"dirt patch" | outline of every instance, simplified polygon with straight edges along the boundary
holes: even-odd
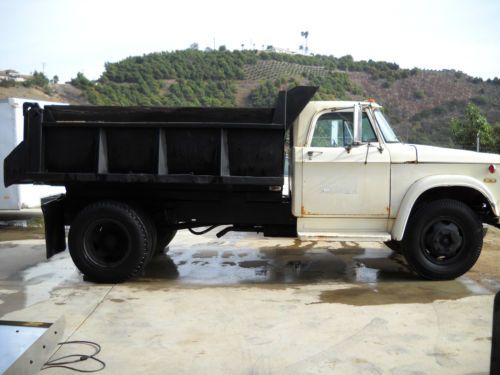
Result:
[[[43,227],[29,227],[25,228],[17,227],[3,227],[5,228],[0,227],[0,242],[6,241],[10,241],[32,239],[45,239],[44,231]]]
[[[469,296],[478,295],[490,294],[489,290],[474,291],[458,280],[444,281],[430,281],[418,280],[405,282],[403,287],[400,281],[390,282],[380,282],[376,284],[362,284],[352,288],[324,291],[319,294],[319,303],[336,303],[353,305],[358,306],[395,304],[421,303],[429,303],[438,300],[455,300]]]
[[[26,98],[56,102],[65,102],[73,104],[88,104],[88,101],[82,91],[69,84],[58,84],[54,85],[50,85],[50,92],[45,92],[38,88],[34,87],[29,88],[22,86],[10,87],[8,88],[0,87],[0,99],[10,98],[8,97]]]
[[[3,87],[0,87],[0,99],[3,99],[11,97],[24,98],[28,98],[49,101],[63,101],[56,97],[48,95],[44,92],[37,88],[29,88],[22,86],[17,86],[15,87],[11,87],[7,88]]]
[[[236,102],[238,106],[242,106],[244,107],[251,106],[250,94],[254,89],[258,87],[259,83],[258,81],[248,80],[238,81],[236,96]]]

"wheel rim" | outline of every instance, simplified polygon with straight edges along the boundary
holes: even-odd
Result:
[[[421,240],[421,248],[424,249],[424,254],[428,259],[437,264],[444,264],[453,262],[461,253],[464,246],[464,232],[460,224],[451,218],[437,218],[425,226]]]
[[[84,239],[84,252],[87,258],[93,263],[101,267],[108,268],[114,267],[123,262],[131,252],[131,237],[124,225],[116,220],[110,219],[100,219],[92,223],[85,232]]]

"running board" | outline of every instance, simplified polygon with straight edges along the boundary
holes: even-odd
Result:
[[[383,242],[391,240],[391,234],[386,232],[362,233],[336,232],[298,232],[298,236],[300,240],[307,241],[344,241],[367,242]]]

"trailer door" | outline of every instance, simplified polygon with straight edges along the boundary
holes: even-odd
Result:
[[[4,185],[4,179],[3,160],[12,150],[17,145],[16,124],[14,104],[12,99],[8,99],[0,101],[0,210],[18,210],[21,208],[19,196],[19,185],[9,186],[7,189]]]

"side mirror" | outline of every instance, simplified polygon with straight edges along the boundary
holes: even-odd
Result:
[[[348,144],[344,147],[349,154],[353,147],[361,145],[362,123],[362,108],[360,103],[355,103],[353,110],[353,125],[352,140],[352,144]]]
[[[354,103],[353,120],[353,145],[357,145],[361,143],[362,125],[362,108],[360,104],[361,103],[356,103],[355,105]]]

